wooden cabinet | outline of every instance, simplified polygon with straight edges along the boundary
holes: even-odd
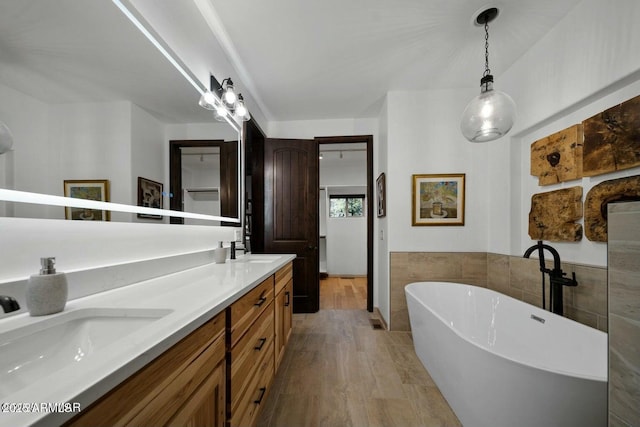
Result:
[[[292,330],[292,320],[293,306],[292,302],[293,288],[292,264],[290,263],[275,273],[275,351],[274,353],[275,367],[276,372],[280,364]]]
[[[197,329],[126,380],[67,423],[66,426],[184,426],[193,427],[252,426],[267,395],[291,332],[292,322],[292,263],[289,263],[248,292],[218,315]]]
[[[195,425],[199,427],[218,426],[224,425],[225,416],[225,338],[224,329],[227,315],[223,312],[206,323],[122,383],[66,424],[70,426],[134,426]]]
[[[240,426],[245,427],[253,425],[263,400],[267,394],[275,371],[274,362],[274,319],[275,315],[273,299],[274,291],[274,276],[272,275],[255,288],[233,304],[228,310],[229,317],[228,324],[229,347],[227,351],[227,371],[228,375],[227,394],[229,412],[228,419],[231,426]]]

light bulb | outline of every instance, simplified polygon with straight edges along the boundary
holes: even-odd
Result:
[[[204,108],[210,110],[214,110],[215,108],[216,99],[213,93],[209,91],[205,91],[202,95],[199,101],[199,105]]]
[[[228,112],[226,108],[222,104],[218,104],[214,112],[214,118],[218,121],[225,121],[225,119],[228,114]]]
[[[516,113],[515,103],[510,96],[503,92],[494,90],[492,79],[484,82],[481,86],[481,94],[471,100],[465,109],[462,116],[460,128],[465,138],[472,142],[485,142],[497,139],[507,134],[514,124]]]
[[[250,119],[250,115],[247,108],[246,108],[242,94],[238,94],[238,98],[235,110],[235,115],[243,121],[247,121]]]
[[[248,112],[243,102],[241,101],[240,101],[237,106],[235,111],[236,115],[240,117],[244,117]]]
[[[226,86],[223,93],[222,98],[223,101],[228,107],[233,108],[235,103],[238,99],[236,93],[235,94],[233,83],[231,79],[229,78],[226,82]]]

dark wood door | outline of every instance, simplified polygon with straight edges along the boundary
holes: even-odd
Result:
[[[265,233],[264,252],[269,253],[290,253],[296,255],[293,265],[293,311],[297,313],[311,313],[319,310],[319,253],[318,249],[319,215],[318,211],[319,201],[318,142],[313,140],[281,139],[266,139],[264,150],[264,203]]]

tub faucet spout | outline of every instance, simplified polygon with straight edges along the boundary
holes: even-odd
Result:
[[[550,308],[553,313],[563,315],[563,286],[577,286],[577,282],[575,277],[575,273],[572,273],[572,278],[566,278],[566,273],[562,271],[560,256],[556,249],[543,243],[542,241],[538,241],[537,243],[526,250],[524,254],[524,258],[529,258],[532,253],[537,249],[540,266],[540,270],[543,274],[542,290],[543,304],[543,308],[545,308],[545,298],[544,275],[545,273],[549,274],[550,286]],[[554,265],[553,269],[546,268],[544,253],[545,248],[552,254],[554,261]]]

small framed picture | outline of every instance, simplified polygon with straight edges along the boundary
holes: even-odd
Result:
[[[64,180],[64,196],[67,197],[98,201],[109,202],[109,181],[102,179],[100,180]],[[74,220],[110,221],[110,211],[106,210],[98,210],[85,208],[65,207],[65,219]]]
[[[412,176],[412,226],[441,226],[445,225],[458,226],[464,225],[465,207],[465,174],[423,174]]]
[[[376,182],[377,206],[377,217],[386,217],[386,189],[385,174],[381,173],[377,179]]]
[[[161,209],[163,209],[163,200],[162,196],[163,190],[163,184],[146,178],[138,177],[138,206]],[[142,214],[138,213],[137,218],[156,219],[162,219],[163,215]]]

